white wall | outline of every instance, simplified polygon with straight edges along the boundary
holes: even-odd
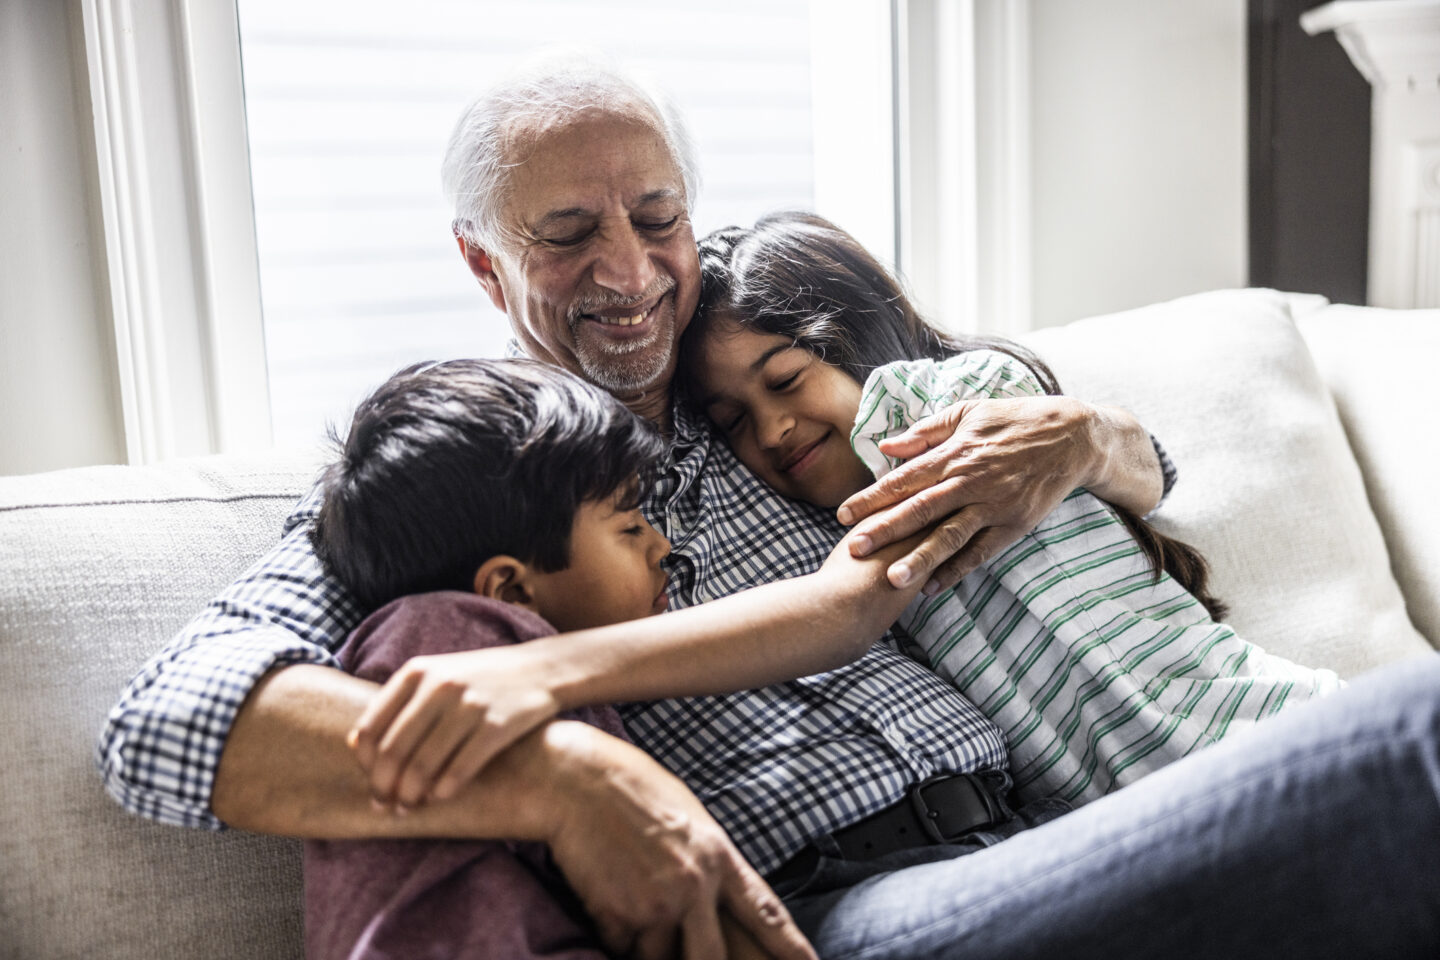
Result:
[[[1043,327],[1213,288],[1244,286],[1247,272],[1246,167],[1245,3],[1240,0],[1031,0],[1033,322]]]
[[[102,293],[105,264],[97,227],[88,90],[83,65],[80,14],[74,3],[47,0],[7,0],[0,4],[0,475],[34,472],[83,464],[123,462],[124,455],[112,333]]]

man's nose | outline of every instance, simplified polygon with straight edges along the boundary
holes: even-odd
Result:
[[[637,297],[648,291],[658,275],[644,239],[639,235],[633,224],[627,222],[622,225],[616,225],[604,231],[601,237],[596,260],[592,269],[592,277],[598,285],[623,296]]]

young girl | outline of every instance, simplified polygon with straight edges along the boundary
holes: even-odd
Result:
[[[1332,671],[1307,669],[1266,653],[1217,621],[1225,610],[1207,591],[1205,562],[1195,551],[1081,489],[1074,492],[1029,534],[946,592],[916,598],[899,621],[931,664],[1005,731],[1020,797],[1058,796],[1076,803],[1093,799],[1297,701],[1328,693],[1343,685]],[[973,398],[1030,396],[1061,392],[1049,368],[1018,345],[993,339],[954,339],[930,327],[916,313],[896,281],[848,234],[817,216],[789,212],[764,218],[752,229],[731,228],[714,233],[700,243],[703,280],[700,309],[685,337],[682,381],[746,466],[783,494],[832,509],[900,462],[882,453],[879,443],[950,404]]]

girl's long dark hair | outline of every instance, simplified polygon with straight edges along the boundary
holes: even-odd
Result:
[[[803,212],[780,212],[761,218],[753,228],[728,227],[711,233],[700,242],[702,283],[699,307],[682,343],[682,364],[692,365],[706,326],[722,318],[762,332],[784,336],[863,383],[876,367],[894,362],[926,358],[939,360],[971,350],[988,349],[1010,355],[1032,370],[1047,395],[1062,393],[1053,371],[1035,354],[1017,343],[996,337],[954,335],[936,329],[918,314],[898,281],[848,233],[821,217]],[[1162,534],[1130,510],[1110,504],[1151,562],[1157,580],[1163,569],[1202,604],[1214,620],[1223,620],[1227,607],[1208,592],[1208,565],[1195,548]]]

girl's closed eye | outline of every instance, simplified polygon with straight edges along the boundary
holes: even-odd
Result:
[[[746,468],[785,495],[833,508],[871,480],[868,471],[849,446],[849,435],[858,408],[860,385],[846,373],[789,337],[755,331],[737,319],[711,318],[692,357],[695,388],[710,419]]]
[[[740,428],[745,416],[745,412],[743,408],[726,404],[713,404],[705,410],[707,417],[726,434],[730,434]]]

